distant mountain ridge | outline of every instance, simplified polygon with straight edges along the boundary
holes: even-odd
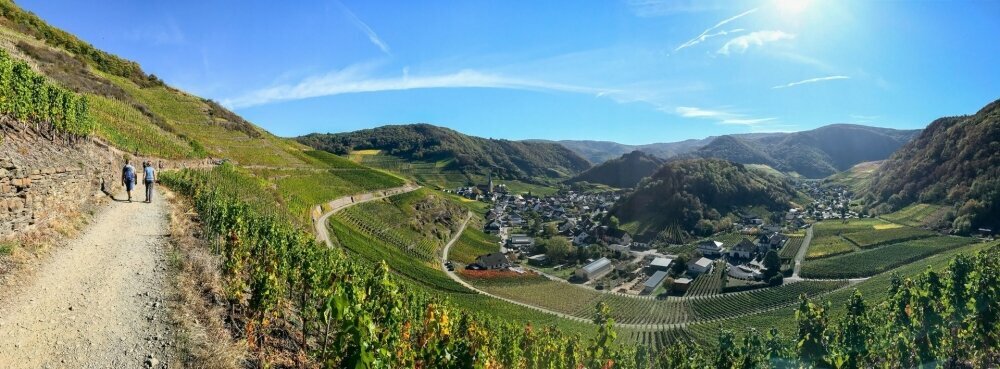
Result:
[[[345,154],[353,150],[377,149],[387,154],[410,160],[433,161],[450,161],[449,167],[467,173],[485,174],[491,172],[498,178],[528,180],[543,178],[554,179],[564,179],[590,168],[590,162],[561,145],[550,143],[489,139],[466,135],[450,129],[429,124],[409,124],[405,125],[391,125],[345,133],[310,134],[295,139],[302,144],[337,154]]]
[[[940,118],[928,125],[918,137],[901,148],[889,158],[873,176],[869,188],[869,201],[877,214],[896,210],[915,202],[956,205],[956,211],[953,215],[953,228],[960,233],[969,233],[980,227],[1000,228],[1000,100],[996,100],[981,109],[973,115]]]
[[[598,164],[632,151],[637,150],[665,159],[705,157],[718,158],[745,164],[765,164],[784,172],[794,172],[809,178],[821,178],[849,169],[858,163],[885,159],[897,149],[917,135],[921,130],[901,130],[850,124],[833,124],[811,130],[789,133],[755,133],[726,135],[669,143],[657,143],[645,145],[627,145],[606,141],[554,141],[572,150],[593,163]]]
[[[632,188],[641,180],[655,172],[664,162],[664,160],[650,154],[636,150],[615,159],[606,161],[583,172],[567,181],[569,183],[584,182],[597,183],[619,188]]]

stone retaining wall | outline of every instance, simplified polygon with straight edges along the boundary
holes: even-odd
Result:
[[[168,161],[129,155],[96,140],[87,138],[71,141],[63,137],[51,137],[45,132],[36,130],[33,125],[25,125],[4,116],[0,116],[0,178],[0,237],[6,237],[73,213],[87,203],[97,201],[111,194],[124,194],[120,181],[120,171],[127,156],[139,172],[142,161],[149,160],[162,169],[190,166],[205,166],[210,164],[203,160],[181,161]],[[141,189],[133,197],[142,198]]]

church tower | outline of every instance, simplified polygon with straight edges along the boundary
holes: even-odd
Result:
[[[494,191],[494,184],[492,178],[492,169],[490,169],[488,173],[488,193],[491,193],[491,195]]]

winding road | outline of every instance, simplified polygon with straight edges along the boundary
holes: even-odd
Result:
[[[316,232],[317,240],[323,242],[329,247],[333,246],[330,240],[327,227],[326,226],[328,218],[339,211],[354,205],[389,197],[414,191],[422,187],[414,184],[408,184],[398,187],[365,193],[346,196],[325,203],[331,208],[325,213],[323,213],[314,219],[314,227]]]

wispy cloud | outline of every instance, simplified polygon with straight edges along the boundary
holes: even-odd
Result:
[[[850,77],[841,75],[813,78],[803,80],[789,83],[772,87],[774,89],[779,89],[791,87],[806,84],[828,81],[850,79]]]
[[[261,105],[276,102],[353,93],[441,88],[489,88],[542,91],[555,91],[613,97],[620,91],[551,82],[533,79],[512,77],[468,69],[452,73],[420,76],[414,76],[406,68],[401,77],[376,78],[369,75],[375,65],[371,63],[362,63],[322,75],[307,78],[298,83],[279,85],[253,91],[244,95],[223,100],[223,104],[232,108],[240,108]]]
[[[757,7],[723,20],[711,27],[705,30],[696,37],[689,40],[675,49],[675,52],[698,44],[708,39],[713,37],[726,35],[743,31],[743,29],[735,29],[727,31],[725,30],[713,33],[712,32],[726,24],[753,13],[757,11]]]
[[[766,31],[757,31],[746,35],[735,37],[724,44],[716,53],[729,56],[732,53],[743,53],[748,50],[751,46],[761,46],[766,43],[795,38],[795,35],[778,30],[770,30]]]
[[[675,108],[675,112],[679,115],[686,118],[722,118],[734,116],[734,114],[716,110],[710,110],[696,107],[680,106]]]
[[[363,21],[352,11],[339,1],[334,1],[343,12],[359,30],[366,34],[371,43],[378,47],[385,54],[391,56],[390,48],[376,33],[368,24]]]
[[[679,106],[674,109],[674,113],[682,117],[687,118],[708,119],[717,121],[719,123],[729,125],[740,125],[754,127],[770,122],[774,121],[778,118],[771,117],[765,118],[756,118],[748,117],[742,114],[730,112],[722,110],[709,109],[687,106]]]

